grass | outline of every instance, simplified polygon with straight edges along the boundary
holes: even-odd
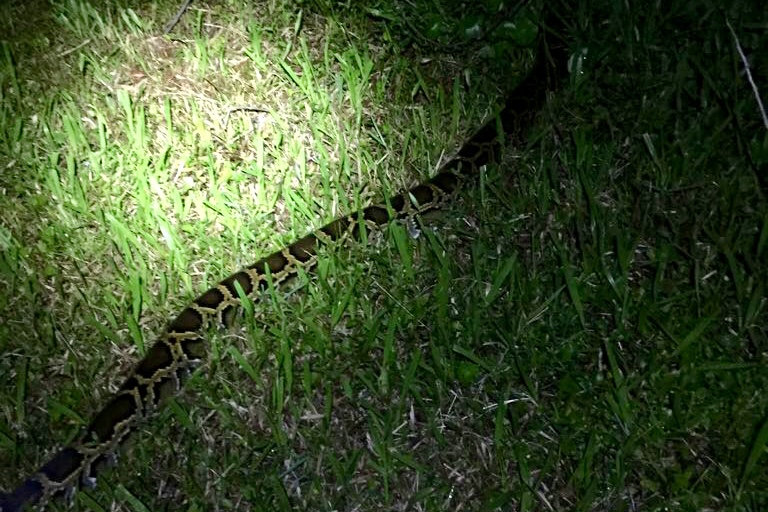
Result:
[[[76,494],[80,510],[764,510],[768,505],[766,463],[768,420],[765,297],[768,209],[764,196],[768,138],[724,18],[728,18],[748,55],[760,93],[767,89],[763,7],[744,2],[725,11],[705,1],[669,3],[663,12],[597,1],[558,11],[572,19],[573,74],[567,87],[550,101],[525,147],[512,148],[443,214],[422,220],[421,236],[415,240],[398,224],[360,245],[327,248],[316,271],[250,305],[236,329],[211,335],[210,363],[192,378],[185,391],[123,449],[119,466],[101,475],[99,489]],[[510,34],[473,32],[494,16],[491,4],[472,10],[426,2],[373,2],[347,7],[328,2],[248,5],[194,3],[169,36],[158,35],[179,5],[65,1],[3,5],[0,58],[0,198],[0,485],[7,491],[81,430],[176,311],[207,286],[325,222],[427,176],[486,118],[530,62],[530,23],[519,13]]]

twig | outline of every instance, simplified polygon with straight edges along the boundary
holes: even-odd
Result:
[[[164,26],[163,30],[163,34],[167,34],[174,28],[188,8],[192,1],[193,0],[185,0],[184,4],[180,8],[177,12],[175,16]]]
[[[74,52],[85,46],[91,42],[91,39],[87,39],[81,43],[73,48],[67,50],[62,52],[58,55],[59,59]]]
[[[749,63],[741,47],[738,37],[728,19],[726,18],[726,24],[730,31],[734,39],[737,50],[743,63],[748,80],[751,86],[764,122],[766,129],[768,129],[768,116],[763,105],[757,86],[753,79],[749,66]]]
[[[256,106],[244,105],[236,105],[228,108],[226,114],[224,124],[224,129],[228,128],[227,127],[230,116],[233,112],[244,111],[266,113],[270,112],[262,108]]]

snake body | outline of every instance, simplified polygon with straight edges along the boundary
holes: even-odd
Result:
[[[69,500],[78,486],[95,487],[97,473],[111,464],[117,449],[135,429],[158,410],[166,399],[177,394],[186,378],[206,357],[205,335],[210,327],[230,326],[244,299],[258,301],[261,293],[271,284],[275,286],[316,265],[319,245],[332,241],[360,240],[363,230],[381,226],[395,219],[412,220],[414,216],[439,207],[449,199],[462,183],[495,158],[505,136],[520,139],[545,100],[548,89],[557,85],[566,65],[565,50],[562,44],[552,44],[542,43],[532,70],[507,98],[505,106],[498,116],[482,126],[440,170],[434,177],[379,204],[369,206],[353,214],[336,219],[314,232],[236,272],[206,291],[189,304],[169,325],[165,332],[140,361],[118,391],[94,417],[77,441],[59,451],[12,492],[0,495],[0,512],[17,512],[35,504],[43,508],[52,498],[62,496]]]

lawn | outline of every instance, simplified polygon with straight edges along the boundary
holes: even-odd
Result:
[[[768,14],[761,2],[735,2],[726,10],[715,0],[640,2],[547,2],[565,23],[570,56],[570,76],[548,100],[524,142],[512,145],[447,207],[419,219],[418,238],[409,226],[394,222],[364,242],[323,246],[317,268],[265,293],[230,330],[210,332],[209,363],[120,452],[118,465],[100,475],[98,488],[78,491],[74,510],[326,510],[503,511],[768,510],[768,200],[768,126],[759,98],[768,103]],[[0,14],[0,486],[6,493],[79,434],[173,317],[209,286],[332,220],[429,178],[484,122],[493,121],[507,92],[524,78],[534,59],[540,2],[406,0],[195,2],[169,27],[182,1],[31,0],[2,3]]]

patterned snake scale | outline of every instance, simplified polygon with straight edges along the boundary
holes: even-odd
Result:
[[[498,116],[481,127],[439,171],[433,178],[391,198],[385,203],[369,206],[353,214],[334,220],[325,226],[224,279],[191,302],[170,324],[166,331],[149,350],[117,392],[95,416],[77,441],[59,451],[11,493],[0,493],[0,512],[18,512],[37,504],[41,510],[55,496],[70,500],[78,486],[95,487],[97,474],[112,463],[117,449],[135,429],[157,411],[165,399],[178,393],[184,379],[206,359],[206,333],[210,327],[230,326],[244,296],[256,303],[270,281],[276,286],[295,276],[300,269],[309,270],[316,264],[318,246],[329,241],[360,240],[363,230],[382,226],[395,219],[411,221],[416,215],[443,205],[463,183],[482,167],[496,158],[504,137],[520,143],[535,115],[545,102],[548,90],[552,91],[567,73],[567,53],[564,44],[551,33],[541,38],[537,57],[530,73],[507,97],[505,106]]]

